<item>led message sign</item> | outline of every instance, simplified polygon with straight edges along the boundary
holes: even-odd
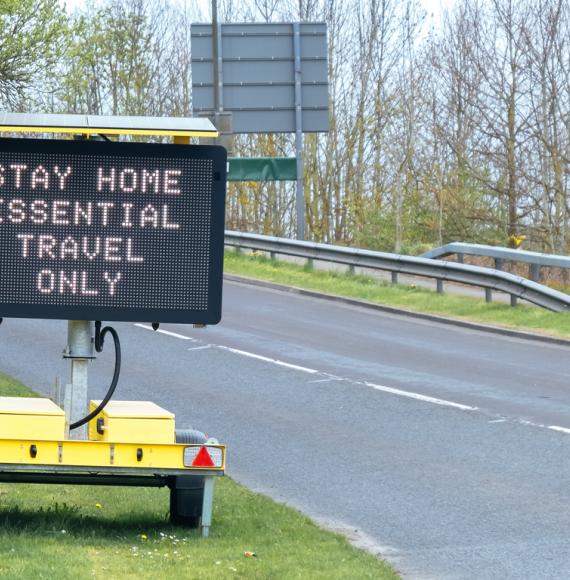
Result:
[[[0,139],[0,317],[19,317],[216,324],[221,318],[221,302],[226,171],[226,150],[217,146],[202,146],[16,139]]]

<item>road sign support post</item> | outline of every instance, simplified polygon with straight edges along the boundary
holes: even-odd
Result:
[[[222,108],[221,97],[221,72],[220,68],[221,60],[220,43],[221,45],[220,30],[218,25],[217,12],[217,0],[212,0],[211,6],[212,16],[212,45],[213,81],[214,103],[214,109],[215,113],[219,112]]]
[[[295,144],[297,169],[296,184],[296,213],[297,239],[301,240],[305,240],[305,218],[304,185],[303,148],[302,105],[301,44],[300,24],[297,22],[293,24],[294,58],[295,80]]]
[[[216,22],[214,29],[215,31],[215,45],[216,54],[215,59],[216,69],[214,81],[215,83],[216,99],[217,105],[215,109],[215,113],[220,113],[224,110],[223,93],[223,55],[222,40],[221,23]]]
[[[89,321],[69,320],[68,325],[68,342],[63,357],[71,360],[71,382],[66,387],[65,404],[64,408],[67,420],[70,424],[83,418],[87,414],[88,400],[88,363],[94,358],[93,341],[93,323]],[[87,426],[85,425],[71,432],[71,439],[87,439]]]

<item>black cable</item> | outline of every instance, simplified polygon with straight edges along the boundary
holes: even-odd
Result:
[[[115,364],[113,377],[109,388],[106,395],[97,408],[81,419],[75,422],[70,425],[70,430],[80,427],[87,423],[97,416],[105,407],[113,395],[117,386],[119,378],[121,365],[121,350],[119,336],[115,329],[109,326],[105,327],[101,330],[101,321],[95,321],[95,351],[102,352],[104,344],[105,334],[109,333],[113,336],[115,351]]]

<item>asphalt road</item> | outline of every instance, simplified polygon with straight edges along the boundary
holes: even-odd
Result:
[[[229,281],[225,286],[224,315],[221,325],[203,330],[170,324],[157,333],[133,324],[117,324],[123,346],[123,372],[116,397],[150,399],[176,412],[178,426],[196,426],[221,439],[229,446],[229,474],[251,487],[297,507],[391,561],[405,578],[553,579],[570,577],[570,508],[568,445],[570,441],[570,391],[568,387],[569,347],[517,339],[394,315]],[[67,324],[57,321],[5,320],[0,329],[0,369],[49,394],[55,374],[68,375],[61,357]],[[92,396],[101,397],[112,372],[111,344],[92,368]]]

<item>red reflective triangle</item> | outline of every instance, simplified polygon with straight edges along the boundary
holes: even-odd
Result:
[[[216,467],[206,447],[202,447],[196,456],[192,463],[192,467]]]

